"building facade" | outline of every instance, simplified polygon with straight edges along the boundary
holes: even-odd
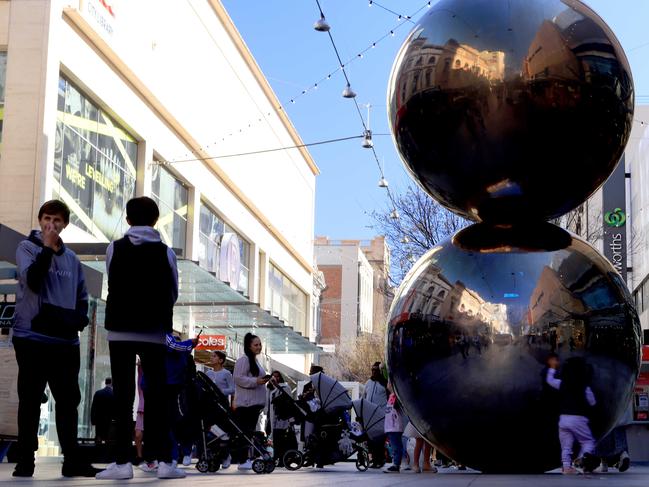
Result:
[[[649,343],[649,143],[649,105],[640,105],[635,107],[634,119],[629,140],[622,159],[616,170],[596,193],[580,207],[562,218],[563,226],[585,238],[609,259],[626,283],[635,303],[644,334],[644,344]],[[633,414],[633,423],[627,430],[631,457],[636,461],[649,461],[647,426],[649,422],[649,349],[645,344],[640,374],[636,382],[635,394],[630,409]]]
[[[377,237],[370,241],[352,240],[331,240],[326,237],[316,237],[314,246],[317,267],[323,274],[326,285],[320,297],[320,337],[318,344],[322,345],[325,351],[334,352],[340,344],[353,342],[355,338],[364,333],[384,332],[389,307],[393,294],[389,282],[390,253],[383,237]]]
[[[103,248],[127,229],[124,213],[126,200],[142,194],[156,199],[162,212],[157,227],[165,243],[174,248],[179,256],[181,298],[176,308],[174,328],[191,337],[199,330],[228,338],[230,352],[237,354],[244,334],[251,330],[261,336],[270,366],[277,366],[297,380],[303,378],[317,349],[308,339],[313,330],[313,246],[316,164],[305,148],[228,157],[272,148],[304,145],[219,0],[191,0],[180,2],[108,0],[0,0],[0,100],[2,115],[0,162],[0,224],[26,234],[37,225],[36,211],[43,202],[54,197],[65,201],[72,210],[71,222],[62,237],[75,248]],[[83,381],[86,400],[109,372],[102,318],[105,287],[97,298],[95,329],[81,340],[94,365]],[[100,276],[106,272],[100,251],[86,262]]]

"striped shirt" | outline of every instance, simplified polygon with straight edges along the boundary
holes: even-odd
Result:
[[[234,368],[235,396],[235,402],[237,407],[264,406],[266,401],[266,390],[264,384],[257,384],[258,377],[263,377],[266,373],[262,366],[257,362],[259,369],[259,376],[253,376],[250,371],[250,366],[248,357],[244,355],[237,360]]]

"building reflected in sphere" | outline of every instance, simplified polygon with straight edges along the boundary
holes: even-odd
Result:
[[[584,357],[593,369],[592,387],[598,402],[591,425],[597,439],[612,428],[629,403],[640,362],[640,325],[626,286],[611,264],[586,242],[549,223],[542,223],[531,226],[493,227],[481,223],[464,229],[451,239],[433,248],[412,268],[396,295],[391,312],[388,334],[388,358],[392,383],[411,421],[441,451],[458,462],[485,472],[540,472],[560,466],[556,404],[543,395],[541,372],[549,352],[558,353],[562,361],[574,356]]]
[[[634,94],[629,64],[615,35],[594,12],[579,1],[545,0],[441,0],[419,21],[404,43],[394,65],[388,92],[388,114],[397,147],[409,171],[428,193],[448,208],[474,221],[506,222],[557,217],[577,207],[605,181],[619,160],[629,136],[633,116]]]

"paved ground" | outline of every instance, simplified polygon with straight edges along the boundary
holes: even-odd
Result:
[[[649,485],[649,466],[633,466],[628,472],[621,474],[614,471],[611,473],[574,476],[563,476],[557,473],[550,473],[542,475],[482,475],[472,471],[464,472],[444,468],[437,474],[385,474],[380,471],[357,472],[353,464],[345,463],[327,467],[322,471],[316,471],[311,468],[293,472],[280,469],[269,475],[238,472],[235,465],[229,469],[212,474],[201,474],[192,467],[187,467],[187,478],[183,479],[163,481],[165,485],[189,485],[198,487],[210,485],[245,486],[267,486],[296,487],[327,486],[347,487],[370,486],[375,487],[401,485],[409,486],[422,485],[433,485],[437,487],[547,487],[577,485],[586,485],[590,487],[632,487]],[[14,464],[0,463],[0,486],[20,486],[31,485],[54,486],[138,485],[145,484],[152,485],[160,481],[154,476],[137,471],[132,481],[97,481],[93,479],[65,479],[60,476],[60,464],[49,462],[37,464],[35,475],[32,479],[12,479],[11,474]]]

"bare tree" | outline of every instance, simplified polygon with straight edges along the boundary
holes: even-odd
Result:
[[[372,333],[363,333],[354,341],[340,344],[330,358],[327,364],[327,372],[340,380],[364,382],[368,380],[371,374],[371,366],[376,362],[385,362],[385,327],[380,330],[376,330]]]
[[[418,258],[437,244],[468,224],[466,220],[449,211],[438,203],[425,193],[416,184],[411,184],[404,193],[393,195],[393,206],[382,211],[372,211],[371,216],[375,222],[375,227],[380,234],[384,234],[391,252],[393,274],[392,281],[398,284],[412,265]],[[393,210],[397,210],[398,218],[394,218]]]

